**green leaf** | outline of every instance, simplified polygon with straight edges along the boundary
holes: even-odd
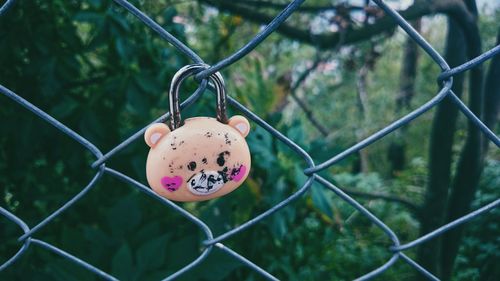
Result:
[[[301,186],[307,181],[308,177],[304,174],[303,169],[298,165],[300,164],[295,164],[294,167],[294,177],[296,184]]]
[[[169,235],[163,235],[156,238],[147,241],[142,245],[139,248],[136,255],[138,267],[142,271],[147,271],[158,268],[164,263],[165,259],[166,248],[169,237]]]
[[[141,116],[144,116],[148,114],[149,108],[147,101],[145,97],[141,92],[134,81],[131,81],[128,86],[126,91],[127,101],[127,106],[126,104],[127,110],[128,110],[132,112]]]
[[[132,230],[140,223],[142,216],[141,212],[138,205],[136,196],[132,194],[118,201],[109,212],[107,216],[108,223],[114,236],[120,236]]]
[[[215,281],[218,280],[226,280],[229,273],[231,273],[233,270],[242,265],[239,261],[218,249],[212,251],[207,259],[200,265],[196,271],[197,275],[205,280]]]
[[[80,128],[82,135],[90,140],[90,141],[99,143],[102,140],[107,138],[107,131],[103,128],[102,121],[98,118],[102,118],[102,116],[98,117],[90,109],[86,111],[81,115]]]
[[[121,280],[131,280],[132,275],[135,270],[133,264],[132,255],[131,250],[127,243],[123,243],[119,250],[115,254],[112,259],[112,274]]]
[[[162,92],[157,82],[154,77],[153,78],[151,74],[148,75],[144,74],[141,74],[134,76],[134,80],[141,90],[148,94],[152,96],[156,96],[159,92]]]
[[[103,20],[103,16],[102,13],[93,12],[87,11],[83,11],[75,14],[76,15],[72,18],[76,21],[83,22],[87,22],[97,24],[101,24]]]
[[[288,231],[288,229],[285,216],[279,213],[274,215],[271,218],[271,222],[269,225],[270,229],[272,233],[275,238],[280,240],[284,238]]]
[[[250,133],[247,139],[250,149],[252,152],[252,156],[254,159],[261,167],[271,171],[276,168],[277,159],[275,154],[273,150],[272,139],[271,135],[260,127],[256,127],[254,131]]]
[[[121,59],[124,60],[130,59],[131,54],[129,45],[126,38],[124,38],[118,37],[115,42],[115,47]]]
[[[95,8],[99,8],[102,3],[102,1],[100,0],[89,0],[88,3]]]
[[[79,106],[79,103],[72,98],[66,97],[65,98],[51,109],[51,115],[59,119],[65,118],[72,114]]]
[[[130,28],[129,24],[124,16],[113,11],[114,10],[109,10],[107,14],[113,23],[113,27],[116,27],[116,30],[119,30],[125,32],[125,33],[130,31]]]
[[[331,197],[329,191],[325,190],[326,189],[321,186],[317,185],[313,185],[311,189],[311,195],[314,206],[316,207],[323,213],[332,219],[333,215],[332,208],[333,202]]]
[[[73,263],[67,260],[59,259],[50,261],[50,270],[51,276],[50,280],[59,281],[68,281],[87,280],[91,280],[93,274],[84,268]],[[45,280],[43,279],[33,278],[36,280]]]
[[[199,255],[199,240],[197,236],[193,235],[187,235],[183,237],[176,239],[172,239],[169,244],[169,250],[166,254],[166,259],[170,270],[176,271],[192,261]]]
[[[165,9],[163,13],[163,17],[166,23],[171,23],[175,15],[176,17],[177,13],[177,10],[173,7],[169,7]]]

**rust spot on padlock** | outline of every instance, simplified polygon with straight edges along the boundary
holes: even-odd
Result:
[[[250,153],[245,138],[251,129],[248,120],[242,116],[234,116],[227,121],[225,113],[225,92],[222,78],[219,73],[210,77],[216,88],[218,96],[217,101],[217,118],[205,117],[196,117],[187,119],[182,126],[178,104],[178,90],[181,82],[190,75],[194,74],[193,68],[200,70],[207,67],[203,65],[191,65],[180,70],[174,77],[170,91],[170,96],[172,119],[169,127],[163,123],[152,124],[145,132],[145,141],[150,147],[146,168],[147,177],[149,184],[154,191],[162,196],[175,201],[201,201],[219,197],[228,193],[240,186],[249,174],[251,163]]]

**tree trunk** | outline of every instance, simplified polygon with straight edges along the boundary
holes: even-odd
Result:
[[[399,114],[403,108],[409,109],[415,92],[415,79],[417,74],[418,58],[418,46],[412,38],[408,37],[405,43],[404,49],[400,80],[400,89],[397,97],[396,98],[396,113]],[[407,127],[406,125],[395,132],[394,136],[395,140],[389,145],[388,154],[388,158],[391,164],[391,175],[403,170],[406,164],[406,148],[405,135]],[[420,31],[421,24],[421,20],[418,19],[411,23],[416,31]]]
[[[446,223],[464,215],[470,211],[470,206],[474,198],[482,169],[484,165],[482,147],[483,145],[482,140],[483,136],[479,129],[469,120],[466,142],[462,150],[458,163],[453,184],[447,212],[447,216]],[[463,226],[450,231],[443,236],[442,250],[444,254],[441,261],[442,275],[442,280],[450,280],[452,274],[454,262],[458,252],[463,233]],[[474,17],[475,21],[461,21],[461,23],[467,43],[467,57],[471,59],[481,54],[481,40],[477,24],[477,8],[475,0],[465,0],[468,9]],[[481,118],[483,117],[483,79],[482,66],[480,65],[469,71],[469,108],[475,115]]]
[[[450,177],[452,154],[452,147],[458,109],[449,98],[445,98],[438,107],[433,122],[430,142],[428,183],[422,210],[420,233],[423,235],[441,226],[444,222],[448,195],[448,191],[450,186]],[[451,16],[448,20],[448,31],[446,45],[445,56],[446,60],[451,67],[459,65],[465,62],[466,55],[464,34],[461,27]],[[441,256],[441,237],[437,237],[421,245],[418,249],[418,262],[428,270],[438,276],[441,276],[440,266]],[[463,90],[463,74],[454,76],[454,83],[452,89],[456,95],[460,97]]]
[[[415,92],[415,80],[417,73],[418,58],[418,54],[419,47],[413,38],[408,37],[405,43],[403,54],[403,59],[400,80],[400,90],[398,95],[396,99],[396,110],[400,111],[399,110],[404,107],[409,110],[411,102]],[[421,20],[418,19],[411,23],[413,27],[419,33],[421,29]]]
[[[467,139],[458,164],[448,211],[447,221],[451,221],[470,212],[470,206],[474,198],[484,164],[485,152],[484,136],[480,131],[473,123],[469,121]],[[499,58],[495,57],[490,67],[485,90],[488,94],[488,100],[484,99],[492,104],[483,103],[483,77],[481,65],[470,70],[470,103],[469,108],[478,116],[484,116],[483,111],[484,106],[488,106],[488,126],[494,126],[496,122],[496,115],[498,108],[498,97],[500,86],[498,79],[499,75],[494,78],[499,72]],[[450,280],[452,275],[453,267],[463,235],[464,226],[461,226],[449,232],[444,236],[443,247],[443,252],[447,252],[442,261],[443,273],[443,280]],[[468,54],[470,58],[481,54],[481,41],[479,35],[479,31],[476,24],[470,28],[468,32]]]
[[[358,72],[356,85],[357,91],[357,103],[359,111],[363,121],[361,125],[356,130],[355,134],[358,141],[360,141],[366,137],[367,116],[369,116],[368,100],[368,96],[366,88],[367,77],[369,70],[369,66],[365,63]],[[359,167],[359,171],[356,172],[367,173],[369,170],[369,155],[367,149],[361,149],[358,153],[358,163],[355,163],[355,167]]]
[[[486,78],[485,87],[485,99],[484,116],[483,120],[486,126],[487,126],[493,131],[495,131],[495,127],[497,123],[498,119],[498,115],[500,107],[500,84],[498,80],[500,76],[500,55],[497,55],[492,58],[488,73]],[[483,138],[483,146],[484,154],[487,152],[489,144],[491,141],[487,138]],[[500,27],[497,36],[497,45],[500,45]]]

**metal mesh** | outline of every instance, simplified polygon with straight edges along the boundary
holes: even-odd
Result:
[[[105,166],[106,161],[135,141],[141,138],[147,126],[138,131],[105,154],[100,151],[98,147],[28,101],[1,85],[0,92],[47,122],[79,143],[93,154],[97,160],[91,165],[96,171],[95,176],[78,194],[36,225],[31,228],[22,220],[0,206],[0,214],[19,226],[25,233],[17,239],[22,245],[16,254],[0,266],[0,271],[12,265],[32,245],[39,246],[79,265],[105,279],[116,280],[118,279],[93,266],[90,262],[84,261],[46,242],[32,237],[36,232],[45,227],[58,216],[87,194],[104,175],[110,175],[142,191],[182,215],[200,228],[205,235],[204,248],[201,254],[193,261],[165,279],[171,280],[192,269],[205,259],[213,248],[217,248],[243,263],[267,279],[279,280],[265,270],[223,244],[224,240],[249,228],[298,199],[316,182],[335,193],[338,197],[348,203],[384,232],[393,243],[389,250],[393,256],[383,265],[360,277],[356,280],[368,280],[384,272],[399,260],[407,263],[429,279],[440,280],[406,255],[404,251],[419,245],[479,216],[500,205],[500,198],[427,234],[402,245],[393,230],[363,206],[332,183],[317,174],[321,171],[377,141],[423,114],[437,105],[446,97],[450,98],[463,114],[478,127],[487,138],[500,148],[500,139],[452,92],[453,76],[468,70],[499,53],[500,45],[465,63],[452,69],[436,50],[400,15],[381,0],[373,0],[377,5],[393,18],[400,27],[438,64],[442,71],[438,78],[442,86],[437,95],[413,111],[321,164],[316,164],[306,151],[233,98],[228,97],[228,103],[289,147],[305,161],[307,167],[303,172],[308,177],[304,184],[290,196],[258,216],[214,238],[210,228],[201,220],[179,206],[168,200],[159,196],[148,187],[124,174]],[[199,88],[180,106],[183,108],[195,102],[208,86],[206,77],[229,66],[245,56],[270,35],[283,22],[298,9],[305,0],[294,0],[282,11],[246,45],[228,57],[196,75],[201,82]],[[137,8],[126,0],[113,0],[119,5],[123,7],[196,63],[203,63],[202,59],[194,52]],[[7,0],[0,9],[0,17],[12,6],[15,0]],[[171,114],[167,113],[152,122],[165,122]]]

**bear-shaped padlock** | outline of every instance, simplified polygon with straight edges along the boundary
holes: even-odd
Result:
[[[147,160],[146,169],[147,180],[152,189],[158,194],[171,200],[188,202],[206,200],[222,196],[234,190],[242,184],[250,172],[251,162],[250,152],[245,139],[249,132],[250,128],[249,122],[245,117],[237,115],[228,120],[226,114],[226,95],[224,81],[221,75],[217,72],[209,77],[215,88],[217,95],[217,118],[205,117],[196,117],[187,119],[182,125],[179,104],[179,89],[182,82],[188,77],[207,67],[203,64],[194,64],[183,67],[174,75],[169,91],[170,111],[171,115],[170,128],[165,123],[157,123],[148,127],[144,135],[146,143],[150,148]]]

